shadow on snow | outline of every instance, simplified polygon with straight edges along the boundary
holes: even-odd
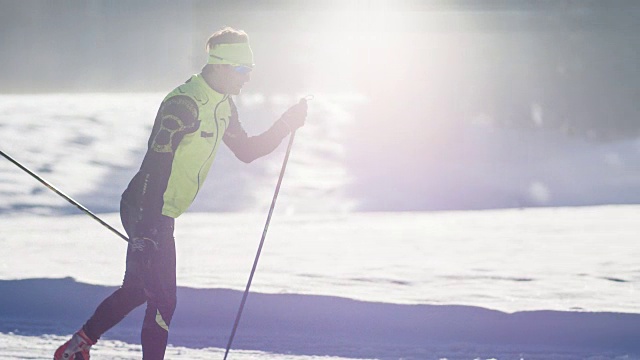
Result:
[[[520,312],[511,314],[470,306],[444,305],[406,305],[366,302],[327,296],[253,293],[249,296],[233,348],[305,355],[329,355],[349,357],[410,358],[433,351],[456,348],[493,349],[516,349],[520,351],[597,351],[639,354],[640,346],[636,336],[640,333],[640,314],[543,311]],[[102,299],[116,288],[79,283],[70,278],[50,279],[0,280],[0,332],[12,332],[23,335],[69,334],[78,329],[91,314]],[[179,288],[177,309],[171,326],[170,343],[176,346],[197,348],[226,346],[242,293],[234,290]],[[106,338],[138,343],[144,306],[134,311],[120,324],[105,334]]]

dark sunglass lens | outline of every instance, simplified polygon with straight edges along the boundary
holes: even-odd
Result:
[[[252,71],[252,68],[247,66],[234,66],[233,68],[235,72],[242,74],[246,74]]]

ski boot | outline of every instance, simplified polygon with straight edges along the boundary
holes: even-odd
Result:
[[[90,360],[90,357],[89,353],[91,346],[95,344],[85,333],[83,329],[81,329],[73,335],[71,339],[58,348],[54,354],[54,360]]]

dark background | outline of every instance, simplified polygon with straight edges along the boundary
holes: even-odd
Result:
[[[532,101],[544,110],[546,127],[603,139],[638,135],[640,89],[640,3],[633,1],[262,1],[110,1],[104,0],[82,1],[4,1],[0,2],[0,92],[165,91],[199,70],[205,60],[204,43],[209,34],[225,25],[243,29],[250,34],[258,68],[247,91],[270,93],[308,88],[367,93],[375,101],[384,98],[390,112],[410,108],[413,101],[427,101],[439,115],[463,120],[478,111],[489,114],[495,122],[510,126],[536,126],[530,119]],[[335,54],[338,64],[327,71],[312,56],[331,37],[335,43],[357,44],[368,36],[381,41],[369,41],[354,54]],[[429,41],[454,33],[459,46],[437,46]],[[439,97],[425,99],[424,93],[433,93],[434,75],[447,73],[437,84]],[[385,111],[375,110],[382,117]]]

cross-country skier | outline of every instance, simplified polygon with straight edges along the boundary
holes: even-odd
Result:
[[[253,56],[246,32],[227,27],[214,33],[207,41],[208,60],[202,71],[168,94],[160,105],[148,143],[148,149],[140,168],[122,195],[120,210],[122,223],[131,241],[127,249],[126,270],[122,286],[103,301],[78,332],[55,351],[54,360],[88,360],[91,346],[96,343],[100,336],[119,322],[132,310],[146,302],[147,306],[141,334],[143,360],[156,360],[164,358],[169,328],[176,304],[176,268],[174,236],[174,220],[190,206],[205,179],[220,144],[224,142],[241,161],[248,162],[272,152],[289,133],[304,125],[307,113],[307,102],[303,100],[290,108],[265,132],[257,136],[249,137],[242,127],[231,95],[238,95],[245,83],[249,81],[253,67]]]

